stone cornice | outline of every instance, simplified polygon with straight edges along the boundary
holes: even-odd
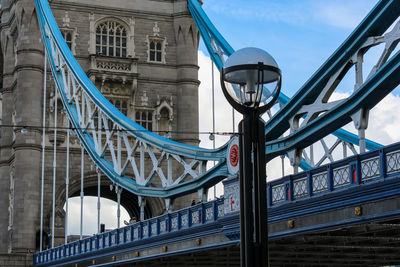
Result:
[[[13,149],[14,147],[15,151],[24,150],[35,150],[40,152],[42,151],[42,147],[41,144],[30,144],[25,143],[21,144],[14,144]]]
[[[8,87],[4,87],[0,89],[0,93],[8,93],[6,92],[12,93],[14,90],[17,84],[17,82],[15,79],[12,84],[10,84],[12,85]]]
[[[139,79],[138,77],[138,82],[150,83],[157,84],[170,84],[175,85],[183,83],[189,83],[197,85],[201,84],[200,83],[200,81],[196,79],[180,79],[176,80],[166,79],[158,79],[146,77],[140,77]]]
[[[118,14],[120,16],[132,17],[144,19],[152,19],[160,21],[161,20],[171,20],[175,14],[171,13],[172,14],[167,14],[159,12],[152,12],[140,10],[128,9],[121,8],[115,7],[107,7],[99,5],[91,5],[80,3],[73,3],[65,1],[59,1],[53,0],[51,6],[57,9],[62,9],[69,10],[70,8],[74,8],[78,11],[88,13],[92,12],[98,14],[104,14],[108,16],[112,15],[112,13]],[[158,2],[168,2],[170,1],[152,0]],[[150,17],[154,15],[154,18]]]
[[[30,53],[34,53],[39,54],[44,56],[44,51],[39,49],[31,48],[27,48],[25,49],[21,49],[17,50],[17,55],[19,54]]]
[[[20,64],[22,65],[18,65],[15,67],[15,71],[17,72],[27,70],[32,70],[39,71],[43,73],[44,71],[44,67],[42,66],[40,66],[32,64]]]
[[[197,65],[193,64],[177,64],[176,67],[179,68],[192,68],[198,70],[201,68]]]
[[[199,80],[189,79],[179,79],[177,82],[177,83],[182,84],[192,84],[197,86],[200,85],[201,82]]]
[[[11,165],[15,158],[15,155],[13,154],[6,160],[4,160],[0,161],[0,168],[6,166],[11,166]]]

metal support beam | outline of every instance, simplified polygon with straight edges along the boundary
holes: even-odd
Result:
[[[239,125],[240,163],[239,167],[240,179],[240,206],[241,262],[241,267],[262,266],[267,266],[268,259],[267,228],[267,207],[265,161],[265,146],[264,123],[253,114],[246,115]]]

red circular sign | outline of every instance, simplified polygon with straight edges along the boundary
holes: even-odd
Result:
[[[237,145],[235,144],[231,147],[230,154],[230,164],[234,167],[238,164],[239,158],[239,149]]]

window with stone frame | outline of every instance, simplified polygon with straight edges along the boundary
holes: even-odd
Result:
[[[169,126],[170,116],[169,111],[165,106],[164,109],[163,107],[159,113],[158,131],[161,133],[159,134],[169,132]]]
[[[153,131],[153,111],[149,110],[137,110],[135,114],[135,122],[139,124],[145,128],[150,131]]]
[[[73,31],[71,30],[62,30],[62,33],[65,41],[70,49],[71,51],[72,47],[72,39]]]
[[[128,115],[128,99],[120,98],[109,98],[109,101],[119,110],[126,116]]]
[[[64,38],[64,39],[72,53],[75,54],[75,30],[70,28],[61,28],[60,30]]]
[[[123,25],[116,21],[111,20],[107,20],[102,22],[97,25],[96,30],[96,53],[105,56],[120,57],[127,58],[127,29]]]
[[[149,61],[152,62],[163,62],[163,42],[160,40],[150,40],[149,47]]]
[[[158,34],[154,36],[147,36],[147,42],[146,40],[147,46],[147,52],[148,56],[147,61],[153,63],[166,63],[165,57],[166,55],[166,47],[167,45],[166,38],[160,37]]]

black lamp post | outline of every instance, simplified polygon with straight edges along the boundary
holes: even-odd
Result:
[[[239,150],[240,158],[239,169],[240,191],[240,242],[241,267],[268,266],[268,239],[266,181],[265,160],[265,123],[260,119],[260,115],[273,105],[277,99],[281,86],[281,72],[275,60],[266,52],[257,48],[245,48],[235,52],[226,61],[221,71],[221,86],[224,94],[230,104],[239,112],[243,114],[244,118],[239,124]],[[267,90],[266,85],[273,85],[276,87],[271,91]]]

